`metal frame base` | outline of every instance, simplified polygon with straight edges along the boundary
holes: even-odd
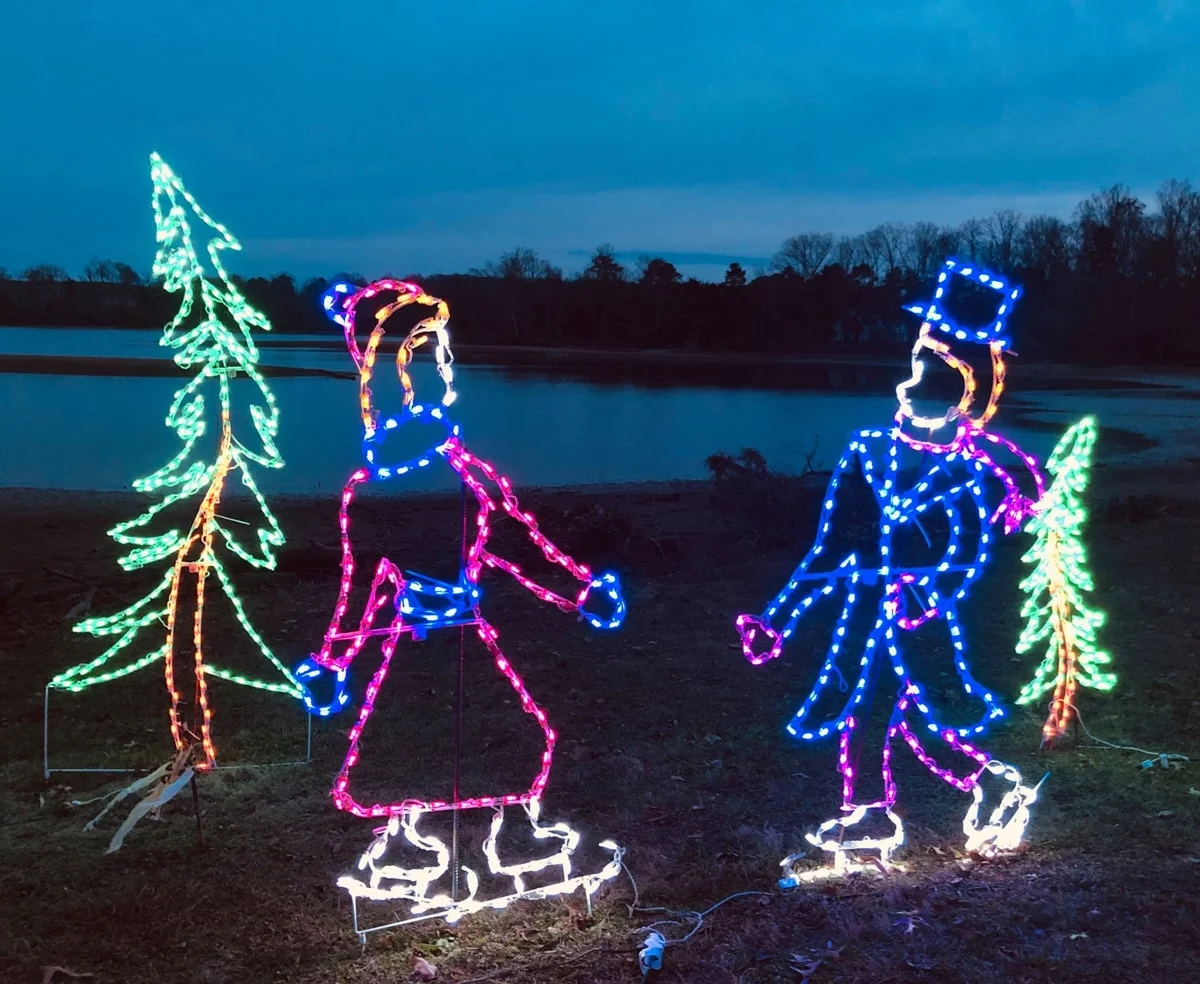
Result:
[[[468,910],[460,912],[457,904],[376,925],[365,927],[360,922],[359,906],[360,896],[351,892],[353,931],[358,937],[361,945],[365,950],[368,935],[374,933],[432,920],[442,919],[452,924],[457,923],[465,915],[485,909],[500,910],[515,902],[527,900],[542,900],[554,897],[566,897],[582,887],[584,891],[587,914],[590,919],[593,913],[592,898],[601,885],[618,875],[622,851],[618,848],[613,859],[618,866],[614,874],[605,874],[603,870],[595,875],[585,876],[575,876],[563,882],[509,894],[481,904],[477,903]],[[378,904],[385,904],[384,900],[378,900]],[[397,899],[396,904],[405,900]]]

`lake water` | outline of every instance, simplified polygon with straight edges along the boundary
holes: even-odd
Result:
[[[894,366],[874,370],[865,388],[860,367],[797,372],[797,389],[761,389],[716,385],[649,385],[610,378],[590,379],[548,367],[518,369],[456,362],[457,414],[468,446],[508,474],[519,487],[703,478],[706,455],[756,447],[774,468],[799,469],[816,440],[815,465],[831,466],[853,428],[887,424],[896,404],[890,388],[908,374],[903,358]],[[128,489],[132,478],[153,471],[179,448],[163,421],[174,391],[189,378],[181,371],[163,377],[0,373],[0,485],[112,491]],[[1064,427],[1087,412],[1097,415],[1102,426],[1141,435],[1146,441],[1102,440],[1102,459],[1113,464],[1157,463],[1200,456],[1200,376],[1111,372],[1103,389],[1095,378],[1065,377],[1054,389],[1020,389],[1020,361],[1010,371],[1016,394],[1006,400],[995,428],[1037,455],[1046,454]],[[287,467],[257,474],[264,492],[331,492],[360,463],[361,427],[357,414],[357,386],[352,379],[286,376],[268,379],[282,412],[279,445]],[[121,359],[170,359],[156,332],[113,329],[0,328],[0,354],[106,358],[108,371],[120,373]],[[343,346],[319,336],[273,335],[263,339],[262,364],[347,371],[353,368]],[[376,388],[381,397],[396,383],[385,365]],[[434,476],[422,477],[405,488],[434,488]],[[834,389],[853,382],[854,391]]]

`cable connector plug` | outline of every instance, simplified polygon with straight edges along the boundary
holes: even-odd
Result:
[[[643,946],[638,955],[640,969],[644,979],[652,971],[662,970],[664,952],[667,942],[663,935],[655,931],[651,931],[643,942]]]

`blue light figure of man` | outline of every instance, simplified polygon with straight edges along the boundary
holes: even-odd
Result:
[[[787,727],[789,734],[805,742],[837,737],[843,815],[824,823],[806,839],[833,855],[833,867],[816,872],[798,869],[795,854],[784,859],[782,885],[863,869],[885,870],[903,839],[903,824],[893,810],[897,794],[891,761],[893,741],[900,738],[933,774],[973,798],[962,823],[969,851],[988,855],[1017,848],[1039,788],[1025,786],[1017,769],[994,759],[975,744],[987,728],[1007,713],[994,693],[972,676],[958,607],[989,562],[996,532],[1017,533],[1045,490],[1036,459],[988,428],[1003,392],[1009,339],[1004,328],[1021,291],[992,273],[951,259],[944,262],[931,303],[906,308],[923,319],[911,358],[912,375],[896,387],[898,406],[890,427],[855,432],[833,474],[823,501],[816,542],[762,614],[737,617],[745,657],[756,666],[778,657],[803,617],[829,597],[842,605],[815,685]],[[952,725],[932,705],[928,687],[918,681],[905,655],[907,639],[924,625],[948,644],[963,697],[979,705],[979,718]],[[879,514],[876,555],[867,560],[855,552],[835,553],[838,484],[857,469]],[[867,711],[874,693],[887,691],[897,686],[878,764],[882,787],[878,798],[856,796]],[[927,352],[960,375],[963,393],[957,403],[929,416],[917,411]],[[995,315],[971,327],[948,313],[949,292],[957,277],[995,295]],[[970,415],[977,389],[975,372],[964,350],[982,347],[991,358],[991,387],[987,404],[977,416]],[[980,823],[981,779],[989,773],[1012,785],[986,823]],[[852,617],[866,594],[878,593],[874,622],[861,647],[851,643]],[[1027,471],[1034,498],[1028,498],[1000,457],[1011,456]],[[845,838],[851,827],[862,831],[881,813],[891,824],[890,832]],[[907,564],[904,554],[916,531],[925,542],[924,562]],[[940,764],[925,747],[933,738],[961,767]],[[817,710],[822,697],[832,697],[837,712],[824,718]],[[921,456],[916,469],[901,468],[902,460]],[[939,516],[933,538],[925,529]]]

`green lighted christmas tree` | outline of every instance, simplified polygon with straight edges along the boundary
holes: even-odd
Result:
[[[1020,613],[1027,620],[1015,650],[1021,655],[1044,643],[1045,653],[1033,679],[1021,689],[1017,704],[1031,704],[1053,690],[1049,714],[1043,728],[1043,744],[1061,738],[1070,723],[1077,689],[1082,686],[1105,691],[1112,689],[1118,677],[1104,668],[1112,660],[1109,654],[1097,648],[1096,634],[1105,622],[1105,613],[1086,604],[1083,595],[1095,589],[1080,531],[1088,518],[1082,502],[1097,433],[1095,419],[1088,417],[1068,428],[1045,465],[1054,477],[1027,528],[1037,539],[1022,560],[1035,566],[1019,585],[1028,594]]]
[[[256,367],[259,357],[251,332],[271,329],[265,316],[250,306],[229,278],[221,262],[221,251],[242,248],[229,231],[206,214],[168,165],[156,154],[151,155],[153,202],[158,248],[152,271],[168,292],[182,294],[179,311],[165,328],[160,344],[174,349],[174,363],[194,376],[175,396],[165,422],[183,444],[177,454],[154,473],[133,483],[137,491],[158,495],[158,500],[140,515],[109,530],[115,542],[132,549],[118,560],[125,571],[165,562],[163,577],[148,594],[115,615],[86,619],[73,630],[98,637],[117,637],[101,655],[55,676],[49,686],[74,692],[122,677],[162,660],[170,704],[170,730],[177,751],[197,746],[196,768],[211,768],[216,762],[206,678],[210,676],[299,698],[302,691],[292,674],[273,654],[245,614],[221,556],[225,549],[256,568],[275,569],[274,549],[284,543],[284,535],[253,480],[250,465],[279,469],[284,465],[275,443],[279,417],[277,405]],[[253,648],[267,660],[279,676],[274,680],[253,679],[217,665],[208,660],[204,642],[205,604],[213,578]],[[235,531],[218,510],[228,480],[236,473],[256,504],[260,519]],[[248,411],[259,445],[253,450],[233,436],[234,379],[238,376],[236,394],[248,397]],[[168,508],[199,499],[189,529],[162,529]],[[207,279],[193,240],[193,219],[201,232],[212,232],[205,248],[214,276]],[[182,631],[175,621],[181,595],[188,595],[192,606],[190,626]],[[192,676],[194,692],[185,700],[179,677]],[[242,530],[250,531],[253,539],[244,541]]]

